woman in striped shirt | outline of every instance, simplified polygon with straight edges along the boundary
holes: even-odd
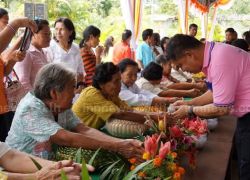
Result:
[[[95,67],[100,63],[101,59],[101,55],[103,51],[103,47],[99,46],[98,46],[100,41],[99,39],[101,32],[98,28],[92,25],[89,25],[83,32],[83,38],[81,42],[80,41],[81,55],[84,67],[86,73],[85,80],[85,84],[88,86],[92,85],[92,78],[95,72]],[[92,49],[92,48],[96,48],[95,50],[95,54],[94,52]]]

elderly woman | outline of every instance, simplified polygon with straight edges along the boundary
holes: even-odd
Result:
[[[65,146],[76,147],[81,147],[87,149],[96,149],[101,148],[119,153],[128,158],[135,156],[140,157],[142,152],[141,142],[134,140],[124,140],[111,137],[104,134],[94,129],[88,127],[81,123],[71,110],[72,102],[74,95],[75,86],[76,82],[75,78],[75,74],[60,64],[56,63],[56,64],[51,63],[51,64],[46,65],[38,72],[34,85],[34,92],[29,92],[21,101],[17,108],[10,131],[6,140],[8,145],[13,148],[45,158],[49,157],[51,150],[51,145],[52,143]]]
[[[99,129],[106,123],[104,122],[110,119],[110,118],[114,118],[133,121],[140,123],[144,123],[145,121],[144,114],[134,113],[131,108],[127,104],[127,103],[123,101],[119,98],[119,94],[121,89],[121,75],[118,67],[111,62],[106,62],[108,63],[101,64],[97,66],[93,80],[93,85],[88,87],[83,90],[79,98],[73,106],[73,110],[76,115],[88,126]],[[156,116],[151,115],[151,118],[157,120]]]
[[[39,19],[34,21],[36,22],[38,28],[37,32],[33,34],[31,43],[29,48],[23,61],[21,62],[16,63],[15,67],[14,67],[19,79],[23,86],[26,92],[33,90],[33,86],[35,79],[37,73],[40,69],[42,67],[48,63],[47,58],[44,52],[43,48],[45,48],[49,46],[51,38],[50,37],[51,34],[48,21],[43,19]]]

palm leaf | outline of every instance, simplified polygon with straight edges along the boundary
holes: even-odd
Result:
[[[84,159],[82,159],[82,173],[81,171],[82,180],[89,180],[90,178],[87,168],[86,164]]]
[[[135,174],[149,164],[154,160],[150,160],[148,161],[147,161],[143,163],[136,167],[133,171],[129,172],[127,176],[122,179],[124,180],[132,180],[133,179]]]
[[[101,148],[99,148],[99,149],[95,151],[95,152],[91,158],[88,163],[89,165],[93,165],[93,163]]]
[[[107,174],[108,176],[111,171],[112,171],[113,167],[121,160],[119,160],[117,161],[112,164],[101,174],[100,179],[101,180],[106,180]]]
[[[113,180],[120,180],[120,177],[124,168],[125,165],[123,163],[122,167],[118,168],[120,169],[115,173]]]
[[[79,148],[76,153],[74,157],[74,161],[77,163],[81,163],[79,164],[83,163],[81,162],[82,160],[81,148]]]
[[[42,167],[34,158],[30,157],[30,158],[37,168],[39,170],[43,169],[42,168]]]
[[[64,171],[62,169],[61,174],[61,180],[68,180],[68,179]]]

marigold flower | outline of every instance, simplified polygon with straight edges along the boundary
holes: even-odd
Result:
[[[181,176],[179,172],[175,172],[173,176],[173,180],[181,180]]]
[[[132,165],[130,168],[131,171],[135,169],[135,165]]]
[[[153,165],[156,167],[160,167],[162,163],[162,159],[160,157],[156,157],[153,161]]]
[[[143,157],[141,157],[145,160],[150,160],[150,153],[148,152],[144,152],[143,155]]]
[[[182,167],[178,167],[178,172],[182,175],[185,173],[185,169]]]
[[[146,177],[146,174],[144,172],[140,171],[138,174],[139,177]]]
[[[168,164],[167,168],[174,172],[176,171],[177,167],[176,163],[171,163],[169,164]]]
[[[135,164],[136,162],[136,158],[130,158],[129,161],[131,164]]]
[[[174,159],[175,158],[177,157],[177,153],[176,152],[172,152],[171,155]]]

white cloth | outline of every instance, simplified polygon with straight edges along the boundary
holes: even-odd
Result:
[[[171,70],[171,76],[180,81],[181,82],[187,82],[188,77],[180,70],[178,71],[173,68]]]
[[[136,82],[136,85],[141,89],[149,91],[154,94],[157,95],[163,91],[159,86],[160,85],[155,85],[151,84],[148,80],[143,77],[139,78]]]
[[[79,47],[74,43],[72,43],[71,47],[68,52],[63,49],[55,40],[51,40],[50,45],[49,47],[45,49],[46,54],[48,59],[48,62],[58,63],[62,63],[66,65],[66,67],[70,68],[72,70],[76,73],[79,74],[83,74],[85,73],[82,60],[81,58],[80,51]]]
[[[11,148],[4,143],[2,142],[0,142],[0,158],[4,156]]]
[[[153,98],[158,96],[148,91],[140,89],[136,84],[133,84],[133,86],[129,87],[122,83],[121,90],[119,94],[119,97],[123,100],[127,102],[130,106],[144,106],[142,105],[150,106],[152,103]]]

